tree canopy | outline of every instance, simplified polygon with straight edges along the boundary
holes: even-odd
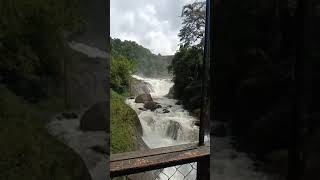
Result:
[[[119,39],[111,39],[111,54],[114,56],[122,56],[133,62],[136,66],[135,67],[135,72],[142,75],[152,77],[159,77],[168,76],[167,68],[169,65],[171,61],[172,56],[161,56],[160,54],[156,55],[154,54],[149,50],[133,41],[122,41]]]
[[[195,2],[184,6],[182,11],[182,15],[181,17],[183,22],[182,27],[178,35],[180,38],[180,49],[176,52],[170,65],[168,69],[173,75],[174,87],[175,97],[184,100],[191,97],[184,97],[184,91],[187,86],[196,81],[201,81],[203,55],[204,45],[203,43],[205,30],[205,19],[206,15],[205,8],[206,4],[204,0],[200,2]]]
[[[182,19],[182,28],[179,33],[180,41],[184,46],[191,46],[196,44],[197,43],[202,43],[204,38],[205,27],[206,11],[205,7],[206,7],[205,1],[200,1],[202,2],[196,2],[189,4],[185,5],[183,8],[181,17]]]

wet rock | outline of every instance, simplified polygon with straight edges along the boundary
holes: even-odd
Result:
[[[147,101],[149,102],[145,102],[144,107],[144,108],[148,109],[152,111],[157,110],[155,109],[159,108],[158,104],[157,103],[152,101]]]
[[[178,136],[178,134],[179,130],[183,127],[181,127],[180,123],[174,121],[170,121],[169,127],[167,129],[167,133],[166,131],[167,136],[171,137],[172,139],[177,140]]]
[[[163,113],[168,113],[171,112],[167,109],[163,109]]]
[[[78,118],[78,115],[72,112],[63,112],[61,115],[63,116],[60,118],[70,119],[74,119]]]
[[[139,110],[146,111],[148,109],[144,108],[138,108]]]
[[[152,101],[150,102],[154,101],[153,100],[150,94],[140,94],[142,95],[138,95],[135,99],[135,103],[144,103]]]
[[[150,94],[153,90],[151,84],[134,78],[133,79],[131,86],[131,93],[135,95],[136,96],[142,94]]]
[[[171,87],[168,94],[165,96],[170,99],[174,98],[174,89],[175,88]]]
[[[132,96],[130,97],[128,98],[130,99],[134,99],[136,98]]]
[[[81,130],[94,131],[98,131],[103,130],[107,131],[109,129],[108,116],[108,112],[107,103],[105,100],[104,102],[100,102],[95,104],[87,110],[81,118],[80,121],[80,128]]]

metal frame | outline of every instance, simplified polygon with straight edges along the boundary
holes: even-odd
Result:
[[[123,153],[112,155],[110,159],[110,178],[116,177],[144,172],[169,167],[195,162],[204,162],[208,163],[210,158],[210,147],[208,144],[201,146],[195,143],[196,144],[188,144],[184,145],[161,148],[139,151]],[[201,169],[200,167],[196,169]]]

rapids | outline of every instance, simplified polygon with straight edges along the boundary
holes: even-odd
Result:
[[[194,123],[196,120],[188,111],[184,109],[182,105],[177,105],[177,100],[173,99],[170,99],[166,97],[170,89],[174,84],[170,79],[163,79],[145,78],[135,75],[132,76],[139,80],[146,82],[151,85],[150,89],[151,95],[154,101],[159,103],[162,107],[153,111],[145,111],[138,109],[143,107],[143,103],[135,103],[133,99],[127,99],[126,102],[130,107],[136,111],[140,120],[143,130],[143,139],[147,146],[152,149],[155,148],[165,147],[189,143],[198,141],[199,127],[194,125]],[[175,167],[165,168],[162,173],[160,173],[157,179],[168,179],[167,175],[174,180],[179,180],[184,179],[183,175],[187,175],[186,179],[195,179],[196,175],[196,171],[188,164],[180,167],[179,169],[182,173],[175,173]],[[164,109],[171,111],[167,113],[163,113]],[[196,163],[192,166],[196,167]]]

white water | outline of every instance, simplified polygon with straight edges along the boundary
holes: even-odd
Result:
[[[177,100],[171,99],[165,97],[168,93],[173,84],[170,79],[161,79],[143,78],[139,76],[133,75],[134,78],[144,81],[150,84],[152,88],[150,88],[152,97],[154,101],[159,103],[162,107],[152,112],[151,110],[146,111],[138,110],[143,107],[143,103],[135,103],[133,99],[127,99],[126,103],[136,111],[139,117],[143,130],[143,137],[142,137],[145,142],[151,149],[155,148],[171,146],[193,142],[198,141],[198,137],[199,129],[194,123],[196,119],[190,115],[187,110],[183,109],[182,105],[176,105]],[[184,165],[178,169],[185,175],[189,175],[185,178],[188,179],[196,179],[196,171],[191,169],[193,168],[189,165]],[[178,180],[183,179],[183,175],[179,172],[174,174],[175,170],[175,167],[163,169],[163,172],[169,176],[173,180]],[[162,173],[160,173],[158,179],[167,179],[169,178]],[[169,113],[163,113],[164,108],[170,111]],[[196,167],[196,164],[193,165]]]
[[[170,79],[159,79],[145,78],[134,75],[133,77],[151,84],[150,90],[154,101],[160,103],[163,108],[158,109],[153,112],[149,110],[147,111],[138,110],[143,107],[143,103],[135,103],[133,99],[127,99],[126,103],[136,111],[139,117],[143,130],[143,139],[150,148],[155,148],[164,147],[194,142],[198,141],[199,128],[193,124],[196,119],[188,114],[190,113],[180,105],[176,105],[177,100],[165,98],[173,84]],[[215,168],[211,173],[211,179],[228,180],[274,180],[273,175],[268,175],[262,172],[256,171],[252,160],[244,153],[239,152],[231,145],[231,141],[229,137],[225,137],[221,138],[217,137],[210,141],[213,148],[211,166]],[[172,180],[192,179],[196,179],[196,171],[192,169],[190,165],[184,165],[179,168],[180,173],[175,173],[176,168],[174,167],[164,169],[163,171],[167,176],[161,173],[157,179],[162,180],[167,180],[170,176]],[[165,113],[162,112],[165,107],[171,112]],[[182,174],[187,175],[191,170],[191,172],[185,179]],[[209,136],[206,136],[206,141],[210,140]],[[176,139],[173,138],[173,134],[176,134]],[[193,166],[196,167],[196,162]]]

